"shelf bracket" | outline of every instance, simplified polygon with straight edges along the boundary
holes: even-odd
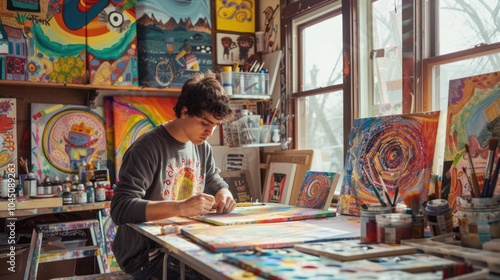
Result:
[[[87,106],[91,109],[95,109],[96,107],[95,99],[96,99],[99,94],[100,93],[96,90],[98,89],[89,89],[87,93]]]

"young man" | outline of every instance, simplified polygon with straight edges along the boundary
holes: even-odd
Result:
[[[118,229],[112,247],[114,255],[123,271],[132,275],[137,279],[161,279],[162,273],[163,254],[159,252],[159,245],[126,225],[126,223],[139,223],[177,216],[193,216],[205,214],[213,209],[220,213],[231,212],[235,207],[235,202],[226,184],[219,175],[219,171],[214,162],[212,148],[206,141],[220,123],[233,117],[233,112],[229,106],[229,101],[214,73],[208,71],[204,73],[198,72],[186,81],[174,109],[177,118],[152,129],[141,136],[132,144],[124,155],[111,206],[111,216]],[[172,275],[169,267],[169,280]]]

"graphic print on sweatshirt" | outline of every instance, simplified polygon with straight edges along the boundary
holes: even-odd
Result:
[[[203,191],[203,187],[205,183],[205,179],[203,175],[201,175],[201,162],[190,159],[181,158],[181,165],[174,159],[169,160],[166,170],[166,179],[163,184],[162,196],[166,200],[184,200],[195,194]]]

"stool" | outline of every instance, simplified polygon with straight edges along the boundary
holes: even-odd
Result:
[[[100,273],[105,273],[110,272],[103,238],[98,221],[99,220],[93,219],[88,220],[72,221],[57,223],[50,223],[36,224],[32,234],[31,242],[24,279],[36,279],[37,276],[38,264],[42,263],[81,258],[85,257],[96,256],[98,263]],[[53,250],[41,253],[41,248],[43,236],[46,233],[51,233],[88,228],[92,237],[93,245],[81,247]]]

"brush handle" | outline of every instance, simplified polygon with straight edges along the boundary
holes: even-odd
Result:
[[[494,193],[499,175],[500,169],[500,156],[497,160],[497,161],[494,173],[491,181],[489,185],[488,192],[486,193],[487,197],[492,197]]]

